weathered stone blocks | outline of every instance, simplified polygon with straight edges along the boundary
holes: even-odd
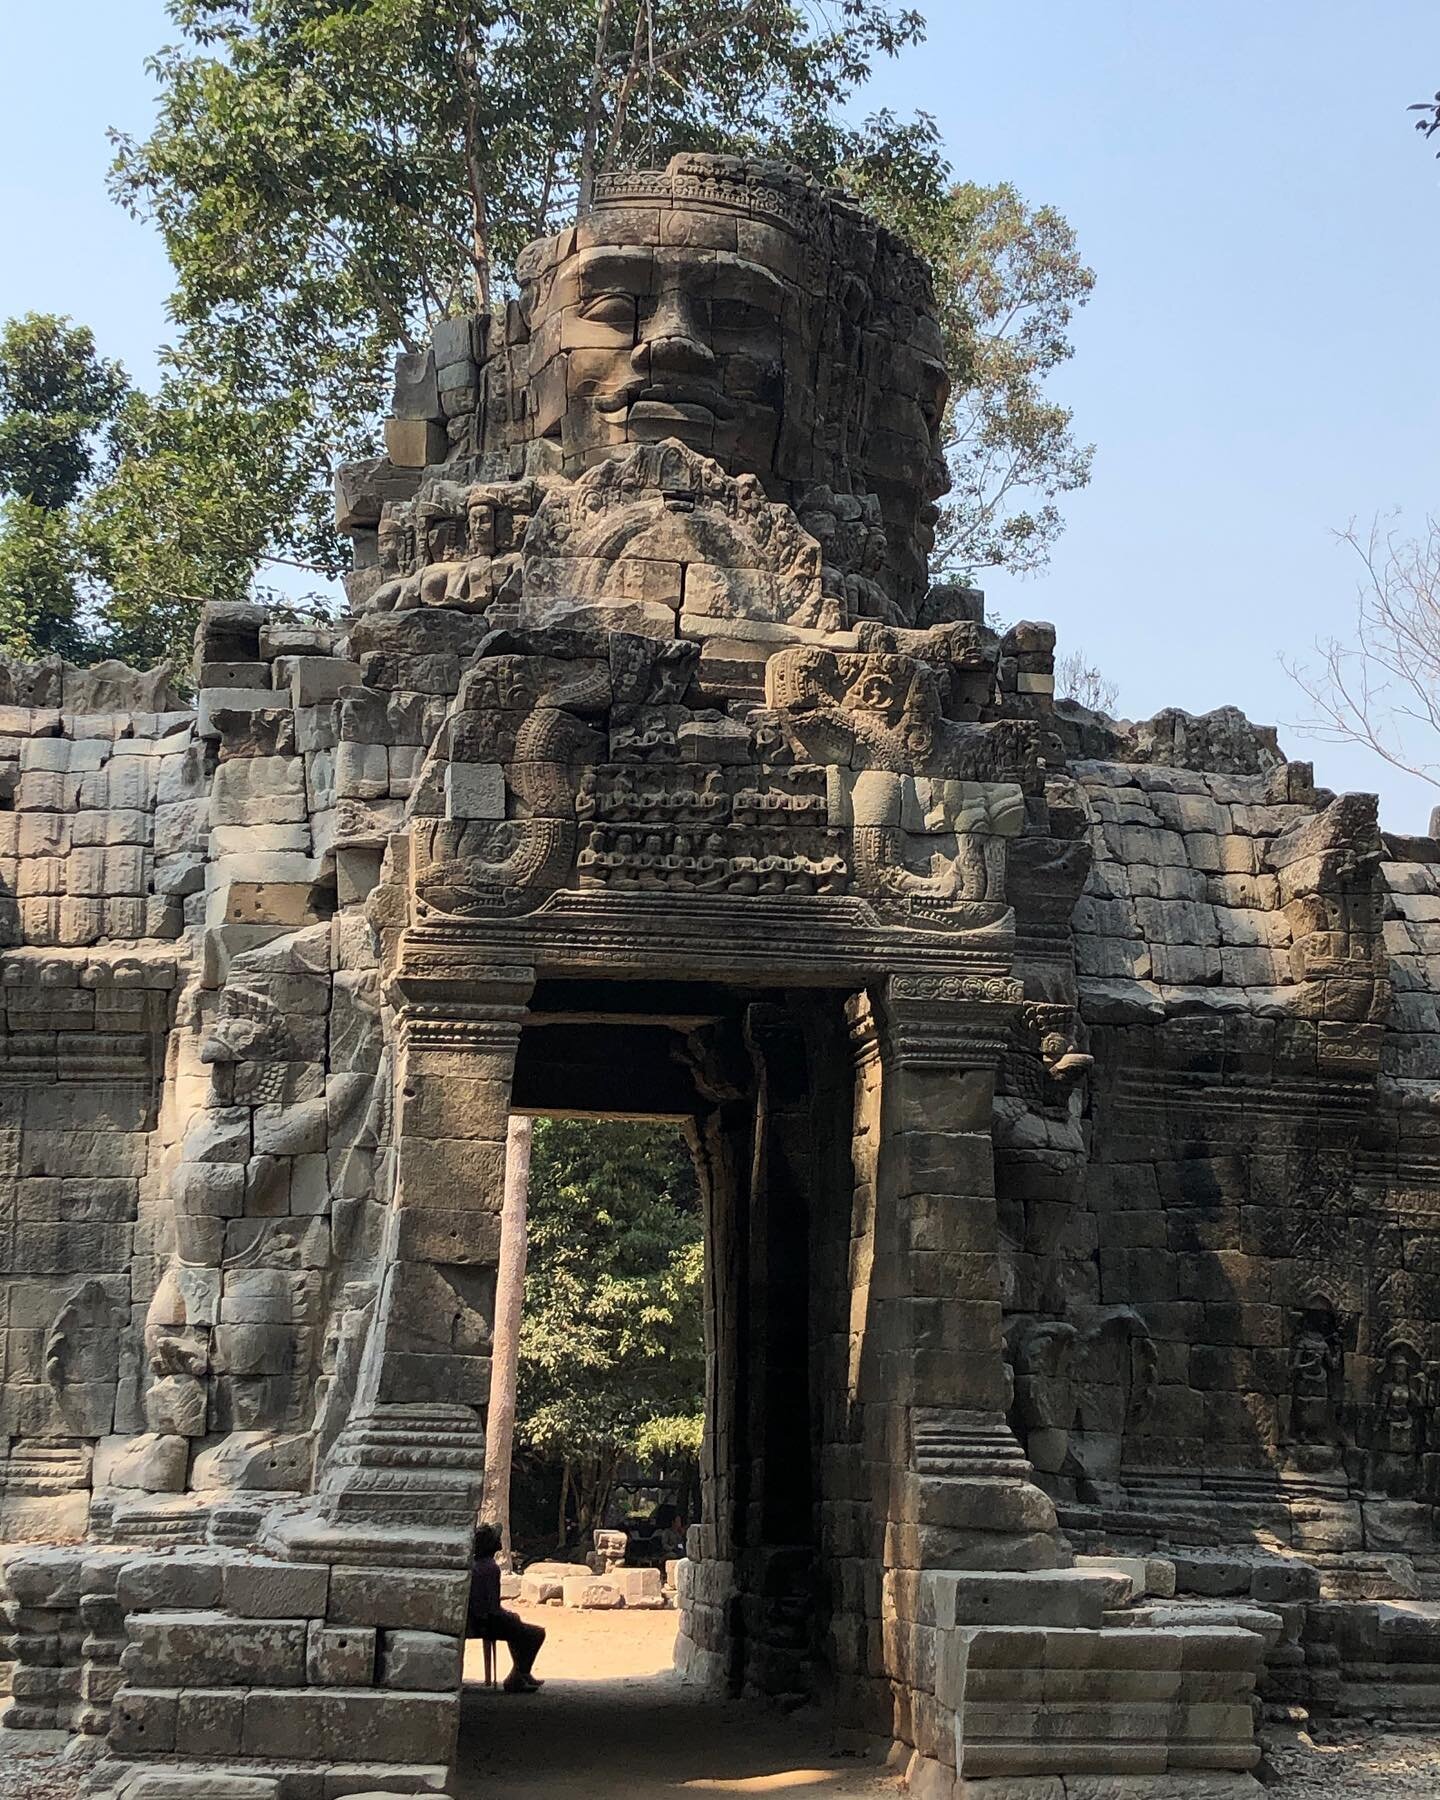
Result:
[[[335,1566],[331,1571],[327,1620],[330,1625],[377,1626],[392,1630],[417,1630],[459,1635],[463,1630],[469,1587],[468,1571],[450,1572],[398,1569],[392,1570]]]

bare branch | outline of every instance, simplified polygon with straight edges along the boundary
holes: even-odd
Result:
[[[1316,645],[1318,668],[1280,660],[1316,712],[1296,728],[1327,741],[1359,743],[1395,767],[1440,789],[1440,520],[1431,515],[1421,537],[1404,539],[1393,525],[1383,529],[1378,517],[1362,539],[1353,523],[1336,537],[1353,550],[1364,572],[1358,586],[1354,639],[1347,644],[1332,639]],[[1411,740],[1414,731],[1434,742],[1435,760],[1418,753]]]

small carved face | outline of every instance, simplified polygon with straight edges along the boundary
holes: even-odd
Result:
[[[772,462],[784,403],[783,372],[788,352],[799,362],[800,291],[773,270],[736,253],[679,242],[635,243],[632,215],[597,213],[588,234],[603,237],[613,224],[616,243],[595,242],[560,261],[527,288],[531,380],[538,435],[559,437],[567,458],[586,466],[627,445],[675,439],[735,470],[767,467]]]

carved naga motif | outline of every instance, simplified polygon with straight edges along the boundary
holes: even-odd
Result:
[[[573,819],[531,818],[505,821],[439,821],[417,825],[415,851],[417,859],[417,910],[423,919],[429,912],[458,917],[502,916],[531,910],[565,881],[574,860],[576,829]]]

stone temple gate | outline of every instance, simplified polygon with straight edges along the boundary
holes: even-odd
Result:
[[[310,625],[217,605],[199,629],[195,708],[132,670],[10,667],[0,727],[4,1374],[0,1500],[11,1732],[67,1730],[97,1751],[96,1793],[257,1800],[441,1789],[455,1747],[469,1536],[479,1493],[507,1118],[513,1110],[687,1123],[708,1212],[705,1504],[682,1567],[681,1667],[696,1681],[823,1700],[844,1732],[895,1747],[917,1793],[1215,1795],[1251,1792],[1260,1705],[1440,1716],[1440,1113],[1440,843],[1382,837],[1366,796],[1333,797],[1234,712],[1125,725],[1054,702],[1050,627],[987,628],[977,592],[927,584],[946,377],[923,265],[845,200],[780,166],[690,155],[605,182],[579,225],[526,252],[507,317],[452,319],[399,367],[386,456],[339,472],[338,519],[356,546],[348,618]]]

